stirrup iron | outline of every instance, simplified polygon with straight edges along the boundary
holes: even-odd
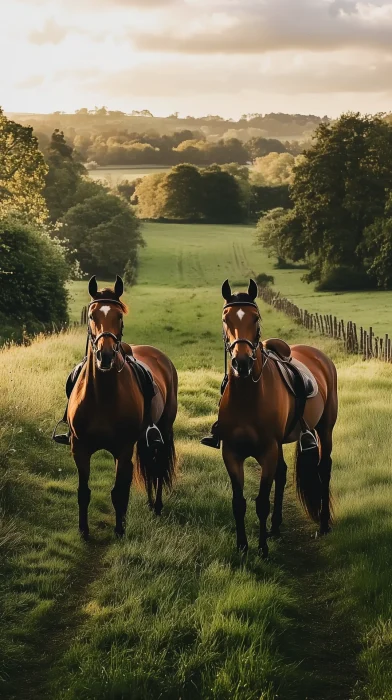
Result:
[[[53,431],[51,438],[52,440],[58,444],[66,445],[70,445],[70,433],[68,423],[62,419],[60,419],[56,424]],[[68,426],[68,432],[65,434],[58,434],[57,436],[57,429],[58,427],[62,422]]]
[[[159,429],[155,424],[151,424],[146,431],[146,439],[147,447],[149,448],[158,444],[165,444],[161,433]],[[151,430],[152,434],[150,435]]]
[[[301,431],[299,439],[299,443],[300,451],[303,452],[309,451],[314,449],[318,449],[318,441],[316,436],[313,431],[308,428],[304,429],[306,430]],[[302,442],[303,438],[310,438],[308,446],[303,446]]]

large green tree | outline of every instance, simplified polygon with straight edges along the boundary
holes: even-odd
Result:
[[[46,159],[48,166],[44,194],[48,207],[51,220],[56,221],[65,214],[68,209],[76,204],[78,200],[77,194],[78,188],[82,182],[83,177],[87,173],[84,167],[74,156],[74,150],[66,141],[63,133],[57,129],[52,134],[50,143],[46,153]]]
[[[305,152],[305,156],[296,168],[291,193],[295,206],[295,213],[301,222],[302,229],[301,238],[311,270],[309,279],[321,280],[326,271],[341,266],[362,267],[364,263],[361,245],[364,237],[364,232],[378,217],[383,216],[388,193],[392,188],[392,169],[390,155],[392,151],[392,127],[379,115],[373,116],[348,113],[332,124],[321,124],[316,133],[317,138],[313,147]]]
[[[222,170],[219,166],[212,166],[202,171],[202,179],[203,197],[202,212],[204,217],[209,221],[216,223],[237,223],[244,220],[245,213],[243,205],[242,191],[239,183],[235,177],[231,174]]]
[[[98,274],[104,277],[123,273],[129,260],[137,262],[136,254],[139,245],[143,245],[143,240],[140,230],[140,224],[130,207],[123,199],[115,195],[102,192],[69,209],[62,219],[63,225],[62,234],[68,241],[70,256],[78,260],[83,271],[89,274]]]
[[[38,142],[31,127],[23,126],[7,118],[0,107],[0,219],[11,212],[28,215],[30,220],[38,222],[43,221],[47,215],[45,203],[42,193],[45,182],[44,178],[47,170],[43,156],[38,147]]]
[[[197,220],[202,217],[203,209],[203,186],[201,174],[195,166],[184,164],[175,167],[167,174],[162,184],[162,191],[165,199],[164,203],[163,216],[168,219],[189,220]]]

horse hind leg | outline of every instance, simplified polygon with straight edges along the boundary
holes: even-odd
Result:
[[[157,515],[161,514],[163,507],[162,495],[164,486],[171,489],[175,472],[176,462],[176,456],[172,429],[162,431],[163,443],[158,445],[154,457],[156,478],[155,479],[155,497],[154,510]]]
[[[115,510],[116,518],[115,534],[121,538],[125,533],[125,523],[129,500],[130,489],[133,476],[133,466],[132,462],[133,446],[131,450],[127,449],[116,459],[116,477],[114,486],[111,493],[112,502]]]
[[[271,529],[269,535],[272,537],[278,537],[280,534],[280,527],[282,523],[282,513],[284,492],[287,479],[287,465],[284,459],[282,446],[279,449],[279,455],[275,478],[275,483],[274,506],[271,521]]]
[[[273,442],[257,459],[261,468],[261,473],[259,493],[256,499],[256,512],[258,516],[260,524],[259,537],[259,554],[264,559],[268,558],[269,550],[267,542],[267,521],[270,511],[270,495],[273,481],[275,477],[279,458],[279,449],[277,443]]]

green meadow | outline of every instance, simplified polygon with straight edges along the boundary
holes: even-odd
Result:
[[[255,274],[265,272],[274,276],[276,289],[295,303],[310,312],[329,313],[345,320],[351,320],[367,328],[371,325],[377,335],[392,334],[392,291],[342,292],[315,292],[314,285],[301,281],[305,270],[297,268],[280,270],[275,268],[273,259],[269,258],[265,251],[255,244],[254,226],[171,225],[150,223],[144,225],[145,238],[148,244],[142,255],[142,273],[140,277],[140,284],[156,283],[157,278],[162,285],[193,287],[213,286],[219,292],[220,285],[225,275],[235,282],[243,279],[242,275],[251,269]]]
[[[224,700],[387,700],[392,699],[392,476],[389,439],[392,414],[392,369],[387,365],[344,356],[338,344],[309,333],[261,302],[264,337],[281,336],[290,342],[311,342],[332,355],[339,372],[340,414],[335,434],[333,481],[336,525],[330,537],[318,540],[298,506],[290,477],[285,497],[283,538],[271,543],[271,560],[264,562],[257,557],[257,521],[254,502],[258,479],[256,465],[249,459],[246,470],[247,524],[251,551],[245,560],[236,553],[229,483],[220,453],[201,447],[199,440],[215,419],[223,368],[220,285],[227,276],[237,288],[245,287],[251,274],[273,269],[264,252],[254,246],[250,227],[149,225],[144,228],[147,247],[142,251],[139,284],[125,295],[131,310],[125,324],[126,341],[156,344],[169,354],[179,371],[180,399],[175,431],[180,470],[172,494],[165,497],[163,517],[157,519],[148,511],[145,493],[132,490],[125,540],[114,540],[114,515],[109,497],[114,475],[112,460],[101,452],[92,463],[90,520],[91,542],[82,542],[77,535],[76,469],[67,449],[50,442],[51,429],[64,408],[64,378],[85,351],[85,328],[47,338],[39,338],[29,347],[12,347],[1,352],[0,435],[0,597],[2,601],[0,636],[0,696],[11,699],[54,698],[61,700],[144,700],[149,698]],[[70,312],[76,321],[87,298],[86,283],[77,282],[70,289]],[[300,271],[274,271],[277,287],[287,295],[283,279],[300,295]]]

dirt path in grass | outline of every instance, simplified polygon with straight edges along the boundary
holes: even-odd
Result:
[[[105,569],[104,556],[111,543],[110,538],[100,539],[92,537],[86,544],[84,555],[80,562],[74,570],[63,593],[54,605],[46,621],[37,632],[36,639],[29,644],[29,656],[26,660],[24,672],[19,675],[17,682],[17,691],[13,692],[6,696],[10,700],[52,700],[50,685],[57,661],[59,661],[70,646],[78,628],[86,618],[88,614],[83,609],[90,599],[89,592],[91,584],[99,578]]]
[[[362,700],[365,696],[363,692],[364,681],[357,663],[360,647],[355,628],[350,619],[338,613],[334,599],[332,576],[327,557],[323,550],[323,541],[314,537],[315,526],[309,524],[303,515],[296,498],[294,487],[289,485],[286,491],[284,509],[284,522],[282,530],[282,538],[276,543],[275,554],[283,568],[294,584],[294,590],[297,598],[302,601],[300,618],[295,620],[295,626],[288,632],[287,639],[291,663],[295,658],[303,658],[300,668],[303,673],[303,684],[295,698],[299,700]],[[333,531],[328,537],[333,538]]]

